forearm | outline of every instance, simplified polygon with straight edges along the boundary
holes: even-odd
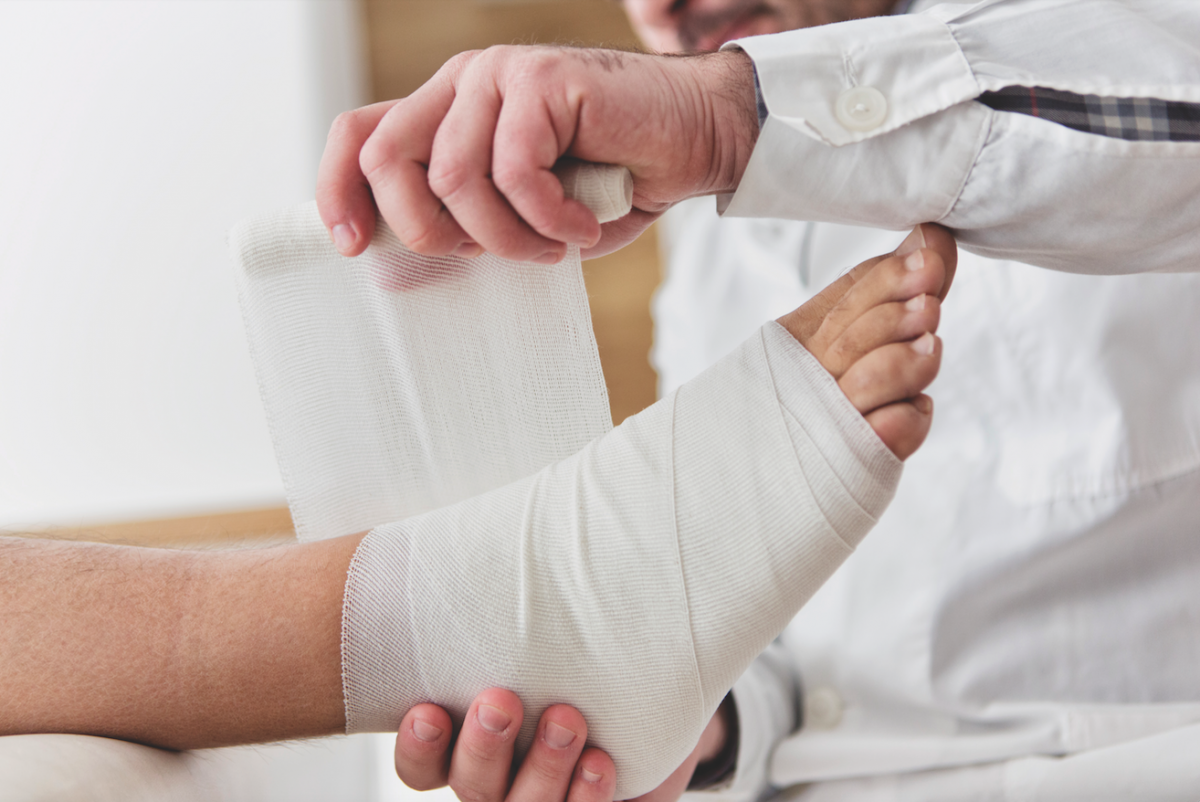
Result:
[[[0,734],[62,732],[103,735],[179,749],[275,740],[340,732],[345,728],[340,665],[341,604],[347,567],[361,535],[317,543],[262,550],[195,552],[0,538],[0,675],[5,679],[0,701]]]

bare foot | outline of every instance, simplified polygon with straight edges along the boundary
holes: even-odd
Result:
[[[941,342],[935,335],[940,315],[940,304],[949,289],[956,265],[956,246],[948,231],[938,226],[926,223],[913,231],[895,253],[870,259],[854,268],[807,303],[777,321],[796,337],[836,379],[845,394],[897,458],[904,459],[913,454],[925,439],[932,421],[933,401],[922,392],[934,379],[940,366]]]

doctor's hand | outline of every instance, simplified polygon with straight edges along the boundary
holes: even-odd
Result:
[[[318,175],[317,199],[321,217],[341,254],[359,255],[371,241],[377,211],[405,245],[421,254],[474,256],[485,250],[510,259],[554,263],[565,255],[567,244],[580,244],[586,257],[611,252],[632,240],[673,203],[692,196],[733,191],[738,185],[758,132],[752,63],[740,50],[689,57],[668,57],[609,50],[538,46],[503,46],[458,55],[411,96],[342,114],[332,127]],[[634,177],[634,210],[623,219],[601,226],[581,203],[563,198],[562,187],[549,169],[563,156],[629,167]]]
[[[428,790],[449,785],[463,802],[611,802],[615,788],[615,767],[605,752],[586,747],[587,725],[579,712],[567,705],[555,705],[543,712],[532,747],[519,767],[514,764],[513,746],[524,717],[520,699],[509,690],[491,689],[475,697],[455,741],[449,714],[433,704],[416,705],[403,719],[397,736],[395,756],[397,774],[404,783],[415,790]],[[719,754],[727,737],[725,718],[719,711],[709,724],[692,754],[660,787],[637,799],[641,802],[674,802],[685,790],[698,764]]]

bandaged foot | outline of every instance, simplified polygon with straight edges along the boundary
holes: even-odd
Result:
[[[894,494],[904,456],[920,445],[932,410],[921,391],[936,375],[941,348],[934,334],[954,248],[944,231],[926,228],[932,247],[865,263],[792,315],[770,324],[710,370],[573,455],[514,483],[443,508],[375,528],[360,545],[348,576],[343,623],[343,669],[348,731],[394,731],[409,706],[432,701],[460,717],[480,690],[498,685],[515,691],[526,705],[526,745],[542,708],[567,702],[584,713],[592,743],[609,752],[617,767],[619,799],[654,789],[686,757],[729,687],[861,541]]]

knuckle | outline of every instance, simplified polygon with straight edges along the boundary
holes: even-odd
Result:
[[[361,137],[366,126],[359,109],[343,112],[337,115],[331,125],[328,136],[329,141],[353,140]]]
[[[494,802],[493,795],[469,782],[451,781],[450,786],[458,799],[462,802]]]
[[[410,250],[423,255],[432,256],[443,255],[442,238],[439,231],[434,226],[405,226],[403,232],[397,232],[397,236]]]
[[[396,160],[396,149],[394,143],[385,137],[377,136],[371,136],[364,142],[359,154],[359,165],[362,172],[369,180],[386,170]]]
[[[522,191],[529,183],[530,178],[528,170],[524,169],[517,165],[507,161],[497,160],[493,167],[492,177],[495,185],[504,195],[509,196]]]
[[[439,198],[445,200],[452,197],[462,191],[468,184],[470,179],[466,165],[459,159],[451,157],[436,158],[430,165],[427,174],[428,183],[432,192]]]
[[[461,68],[475,61],[485,50],[479,49],[473,49],[461,52],[449,59],[446,63],[446,67],[457,68]]]
[[[537,785],[544,787],[552,787],[569,782],[574,766],[574,762],[571,755],[555,755],[542,753],[535,759],[526,761],[527,771],[531,772]]]
[[[462,738],[457,748],[462,753],[462,757],[471,765],[490,766],[498,762],[504,757],[504,753],[507,743],[496,736],[475,738],[469,737]]]

